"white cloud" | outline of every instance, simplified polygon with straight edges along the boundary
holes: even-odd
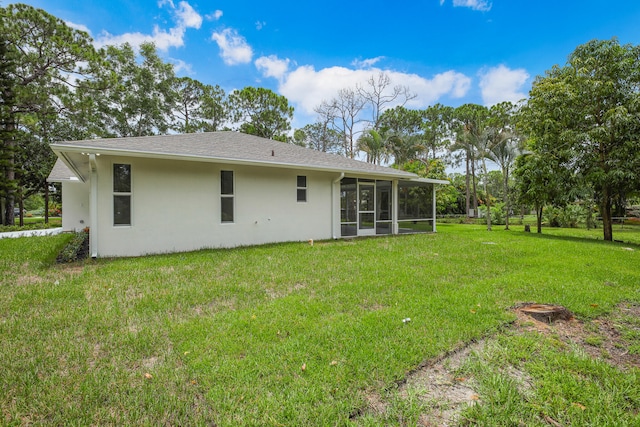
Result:
[[[258,21],[255,23],[257,31],[258,30],[260,30],[266,26],[266,22],[264,21]]]
[[[172,58],[170,58],[170,62],[174,65],[174,71],[178,74],[183,73],[187,75],[194,75],[195,73],[193,70],[192,65],[180,59]]]
[[[159,50],[165,51],[172,47],[182,47],[184,44],[184,36],[187,28],[192,28],[199,29],[202,23],[202,17],[185,1],[181,1],[177,8],[172,0],[166,0],[158,3],[159,7],[169,6],[175,17],[175,25],[173,28],[163,29],[156,25],[151,34],[145,34],[140,32],[126,33],[119,35],[113,35],[105,31],[96,40],[96,45],[100,46],[109,45],[117,45],[128,43],[135,48],[139,47],[141,43],[146,42],[154,43]]]
[[[234,65],[248,63],[251,61],[253,54],[253,50],[247,43],[245,38],[238,34],[236,30],[230,29],[225,29],[222,31],[213,33],[212,38],[218,45],[220,49],[220,54],[226,65]]]
[[[256,60],[255,63],[256,68],[261,71],[264,77],[272,77],[282,81],[283,78],[288,70],[290,61],[289,59],[280,59],[275,55],[271,55],[267,57],[261,57]]]
[[[467,7],[479,11],[489,11],[492,7],[492,3],[486,0],[453,0],[453,7]],[[444,5],[445,0],[440,0],[440,6]]]
[[[353,66],[360,69],[365,69],[373,67],[375,64],[384,59],[384,56],[378,56],[380,57],[366,59],[362,60],[355,59],[352,63]]]
[[[498,67],[494,67],[480,73],[480,87],[483,101],[485,105],[490,106],[505,101],[509,101],[515,103],[527,97],[527,94],[521,90],[524,84],[526,83],[530,76],[525,69],[517,69],[513,70],[503,65],[499,65]]]
[[[213,13],[205,15],[205,18],[210,21],[214,20],[216,21],[220,19],[223,15],[223,11],[221,10],[215,10]]]
[[[410,108],[424,108],[435,103],[443,96],[449,96],[455,98],[463,97],[471,87],[471,79],[463,74],[453,71],[449,71],[435,75],[431,80],[418,75],[373,68],[365,70],[340,67],[333,67],[317,70],[312,66],[307,65],[298,67],[283,78],[279,87],[279,92],[295,105],[302,114],[313,114],[313,110],[324,100],[328,101],[337,96],[338,91],[345,88],[354,88],[358,85],[363,86],[371,76],[383,72],[389,76],[391,83],[389,90],[398,85],[408,87],[411,92],[417,94],[416,98],[405,105]]]
[[[182,26],[186,28],[193,28],[198,29],[201,27],[203,19],[201,15],[200,15],[185,1],[181,1],[178,8],[175,13],[178,18],[178,26]]]
[[[89,28],[86,26],[82,24],[77,24],[69,21],[65,21],[65,24],[71,28],[75,29],[76,30],[83,31],[90,35],[91,37],[91,32]]]
[[[127,33],[120,35],[112,35],[107,32],[103,32],[96,41],[98,46],[111,45],[119,45],[128,43],[135,48],[139,47],[143,42],[152,42],[160,50],[165,51],[172,47],[180,47],[184,45],[184,31],[179,28],[173,28],[168,31],[161,29],[155,25],[152,34],[144,34],[139,32],[133,33]]]

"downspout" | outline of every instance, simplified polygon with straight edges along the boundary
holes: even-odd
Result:
[[[433,185],[432,183],[432,195],[433,193],[432,202],[433,224],[433,233],[437,232],[436,227],[436,185],[438,185],[434,183]]]
[[[339,215],[336,215],[335,198],[335,189],[336,185],[340,183],[340,182],[344,177],[344,172],[341,172],[338,178],[332,181],[331,192],[331,226],[332,236],[334,240],[338,238],[336,234],[336,223],[340,220]]]
[[[91,258],[97,258],[98,252],[98,231],[97,233],[98,225],[98,181],[97,183],[98,178],[96,156],[95,154],[89,154],[90,174],[91,172],[90,185],[90,218],[91,222],[89,239],[90,243]]]
[[[399,181],[397,179],[392,181],[392,234],[396,236],[399,232],[398,225],[399,201],[398,186]]]

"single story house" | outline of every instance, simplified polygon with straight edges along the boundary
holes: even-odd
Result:
[[[63,229],[70,232],[90,227],[90,253],[94,257],[132,256],[276,242],[317,240],[357,236],[435,231],[435,187],[448,181],[424,179],[411,173],[237,132],[221,132],[86,140],[55,143],[50,146],[59,158],[47,180],[62,183]]]

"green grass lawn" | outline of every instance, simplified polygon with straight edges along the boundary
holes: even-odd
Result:
[[[411,371],[428,360],[483,337],[501,335],[515,317],[508,308],[522,301],[561,304],[586,321],[610,312],[621,300],[640,304],[640,232],[629,232],[622,243],[606,243],[596,239],[601,231],[546,229],[542,235],[515,230],[486,232],[482,226],[438,224],[438,233],[323,242],[282,244],[127,259],[89,261],[60,267],[51,264],[71,235],[0,240],[0,403],[2,424],[103,425],[373,425],[386,424],[407,425],[415,408],[399,406],[392,420],[361,416],[370,393],[387,394]],[[589,414],[605,416],[609,410],[624,425],[640,425],[640,384],[637,368],[621,376],[599,369],[611,390],[622,389],[626,398],[586,409],[571,425],[589,425]],[[561,413],[566,399],[546,397],[547,387],[534,400],[545,405],[523,405],[503,419],[477,411],[466,414],[467,423],[511,425],[513,417],[546,425],[540,413]],[[554,358],[553,343],[541,347],[521,344],[540,354],[540,360],[579,371],[582,362]],[[566,380],[543,377],[540,381],[547,385]],[[495,402],[487,398],[488,411]]]
[[[20,227],[19,224],[19,216],[14,219],[15,226],[8,226],[0,225],[0,233],[4,232],[17,231],[39,229],[45,229],[50,228],[61,227],[62,221],[61,217],[49,217],[49,223],[45,225],[45,221],[44,217],[28,217],[26,215],[23,219],[24,226]]]

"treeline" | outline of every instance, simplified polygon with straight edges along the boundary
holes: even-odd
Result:
[[[591,213],[596,207],[603,223],[605,239],[611,239],[611,217],[638,194],[640,162],[640,60],[637,46],[620,45],[617,40],[594,41],[577,48],[564,67],[555,67],[535,80],[529,99],[519,104],[503,103],[490,107],[468,104],[455,108],[438,104],[419,111],[405,107],[415,96],[408,87],[394,86],[384,71],[357,86],[340,90],[333,99],[322,101],[316,108],[316,121],[292,132],[293,108],[285,97],[263,88],[247,87],[228,94],[218,85],[208,85],[187,77],[176,77],[173,66],[161,60],[153,44],[142,44],[138,50],[127,44],[96,49],[89,34],[70,28],[63,21],[39,9],[15,3],[0,9],[0,144],[0,194],[3,224],[14,224],[14,207],[34,193],[47,194],[46,178],[55,159],[48,145],[54,141],[227,130],[235,130],[380,164],[387,164],[431,178],[448,178],[453,183],[437,193],[440,213],[475,214],[482,208],[490,230],[493,217],[505,218],[507,228],[509,215],[526,207],[535,209],[541,225],[543,207],[579,204]],[[445,175],[446,166],[454,166],[465,173]]]
[[[40,9],[21,4],[12,4],[0,9],[0,23],[2,35],[0,42],[0,171],[0,197],[2,201],[2,224],[9,225],[14,223],[14,208],[32,194],[47,192],[46,178],[56,158],[47,146],[54,141],[227,130],[237,130],[268,138],[286,141],[294,110],[285,98],[267,89],[250,87],[227,94],[218,86],[208,85],[187,77],[176,77],[173,66],[160,58],[153,44],[142,44],[138,50],[127,44],[96,49],[90,36],[84,32],[71,28],[61,20]]]

